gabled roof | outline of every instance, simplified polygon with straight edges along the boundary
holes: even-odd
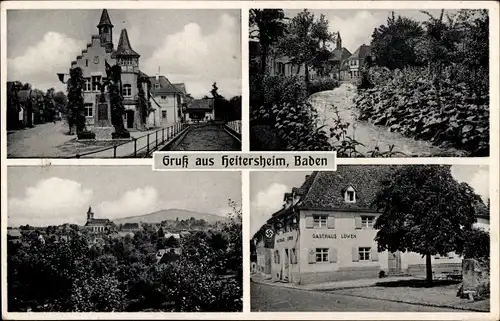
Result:
[[[108,14],[107,9],[103,9],[99,23],[97,27],[105,26],[109,26],[113,27],[112,22],[111,24],[110,18]]]
[[[353,210],[372,211],[371,204],[381,187],[381,182],[395,172],[397,166],[379,165],[341,165],[337,167],[337,171],[324,171],[318,172],[307,193],[300,203],[300,208],[337,210]],[[355,203],[349,203],[345,202],[343,191],[350,186],[355,188],[357,195]]]
[[[365,56],[371,55],[371,47],[368,45],[363,44],[357,49],[353,55],[349,57],[349,60],[363,59],[367,57]]]
[[[22,236],[22,235],[20,231],[21,230],[15,229],[8,229],[7,232],[8,236],[15,238],[23,237]]]
[[[214,99],[208,98],[210,99],[194,99],[190,101],[187,105],[186,109],[189,110],[212,110],[214,107]]]
[[[128,36],[127,30],[122,28],[119,41],[118,46],[114,54],[115,56],[119,56],[123,57],[124,56],[133,57],[137,58],[141,56],[131,48],[130,42]]]
[[[186,87],[184,83],[177,83],[175,84],[171,84],[175,87],[185,95],[187,94]]]
[[[327,60],[332,61],[343,61],[351,56],[351,53],[345,48],[343,47],[340,49],[335,48],[332,52],[331,57]]]
[[[94,225],[111,225],[115,224],[108,219],[88,219],[86,224],[85,225],[85,226]]]
[[[149,77],[149,78],[151,85],[151,91],[153,95],[169,94],[173,94],[177,93],[178,94],[185,95],[185,93],[178,86],[174,85],[164,76],[159,76],[157,81],[156,77]],[[159,88],[155,88],[156,83],[157,84],[161,85],[160,86]],[[181,85],[185,85],[183,84],[178,84]]]

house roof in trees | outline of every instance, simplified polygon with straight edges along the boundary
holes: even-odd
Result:
[[[136,229],[136,230],[140,229],[140,227],[139,223],[124,223],[121,228],[124,229]]]
[[[128,36],[127,30],[122,28],[121,32],[120,37],[116,51],[114,52],[114,56],[119,56],[124,57],[122,56],[131,57],[135,57],[137,58],[141,56],[131,48],[130,42]]]
[[[33,97],[32,90],[20,90],[18,93],[18,98],[20,103],[24,104],[25,103]]]
[[[173,84],[164,76],[159,76],[158,79],[155,77],[149,77],[152,87],[151,86],[151,91],[153,95],[170,94],[178,94],[185,95],[185,93],[177,86]],[[161,86],[158,88],[156,88],[155,84],[159,84]]]
[[[339,61],[339,62],[343,61],[347,59],[351,56],[351,54],[347,48],[343,47],[340,49],[335,48],[331,54],[331,57],[327,60],[332,61]]]
[[[338,166],[337,171],[327,172],[317,172],[307,192],[299,203],[299,208],[318,209],[366,211],[373,211],[370,206],[375,196],[381,187],[381,181],[391,175],[397,167],[384,165],[360,165],[356,166],[351,165],[347,166]],[[344,195],[344,191],[351,185],[356,191],[356,203],[351,203],[345,202]]]
[[[15,229],[8,229],[7,232],[8,236],[11,237],[16,238],[20,238],[22,235],[20,231],[21,230]]]
[[[188,102],[186,109],[189,111],[190,110],[212,110],[214,107],[214,99],[208,98],[210,99],[194,99]]]
[[[371,55],[371,46],[363,44],[349,57],[349,60],[353,60],[364,59],[367,57],[365,56]]]

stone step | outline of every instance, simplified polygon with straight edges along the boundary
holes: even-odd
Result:
[[[114,127],[94,127],[90,130],[96,134],[96,140],[111,140],[112,138],[112,134],[114,131]]]

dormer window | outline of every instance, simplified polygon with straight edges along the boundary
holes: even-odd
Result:
[[[345,199],[345,202],[350,203],[355,203],[356,201],[356,192],[352,186],[349,186],[345,191],[344,195]]]

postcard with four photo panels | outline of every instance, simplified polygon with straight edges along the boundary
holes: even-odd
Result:
[[[260,319],[297,320],[499,320],[499,77],[499,4],[492,1],[399,1],[204,1],[10,1],[1,3],[1,198],[2,320],[99,319],[205,319],[244,320]]]

